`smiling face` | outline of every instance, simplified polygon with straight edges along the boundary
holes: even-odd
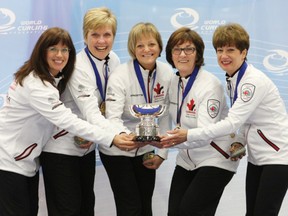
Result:
[[[67,46],[62,43],[58,43],[57,45],[52,46],[48,48],[47,53],[47,61],[49,68],[49,72],[54,76],[56,76],[66,65],[68,61],[69,57],[69,50]]]
[[[89,50],[92,54],[94,56],[99,59],[106,59],[104,58],[108,55],[112,48],[114,40],[114,36],[113,34],[112,27],[108,26],[103,26],[103,27],[93,30],[89,30],[89,31],[85,40],[85,42],[87,45]]]
[[[181,77],[185,77],[192,73],[193,70],[195,66],[196,60],[196,52],[195,45],[192,43],[187,41],[181,44],[176,45],[172,50],[172,60],[175,66],[179,72]],[[186,55],[187,52],[185,49],[191,51],[187,54]],[[180,53],[178,53],[178,52],[180,48]],[[194,52],[190,53],[192,50]]]
[[[155,68],[156,60],[159,57],[160,53],[160,48],[158,43],[156,39],[152,36],[146,35],[148,36],[143,36],[137,40],[136,45],[135,54],[136,58],[142,67],[147,70],[152,70]]]
[[[219,47],[216,49],[217,59],[219,66],[230,76],[231,76],[238,70],[245,60],[247,54],[247,50],[245,48],[242,52],[234,46],[230,46],[226,45],[227,46]]]

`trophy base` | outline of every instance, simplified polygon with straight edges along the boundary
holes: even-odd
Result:
[[[135,136],[133,139],[133,141],[142,142],[151,142],[153,141],[160,142],[160,140],[161,140],[159,136]]]

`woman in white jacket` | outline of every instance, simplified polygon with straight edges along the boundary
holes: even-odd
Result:
[[[217,122],[226,117],[228,112],[228,108],[226,104],[224,89],[219,79],[211,73],[203,70],[204,60],[203,55],[205,46],[203,41],[199,34],[189,28],[183,27],[172,33],[167,43],[166,50],[166,59],[178,72],[174,76],[171,82],[169,90],[170,110],[170,115],[176,128],[184,128],[188,129],[205,127],[207,124]],[[214,216],[219,202],[223,192],[226,186],[230,181],[237,169],[239,162],[230,160],[230,145],[236,141],[234,136],[224,136],[209,141],[195,142],[193,145],[187,141],[175,146],[180,149],[176,159],[176,165],[173,176],[170,190],[168,212],[168,216],[180,216],[197,215]]]
[[[233,133],[242,126],[245,137],[245,141],[244,145],[247,145],[248,153],[248,162],[246,180],[246,216],[277,216],[288,187],[288,118],[284,103],[275,84],[262,72],[252,66],[247,64],[246,59],[250,43],[248,34],[242,26],[236,23],[229,23],[225,25],[217,27],[213,36],[213,45],[216,51],[219,66],[226,72],[227,85],[231,103],[231,107],[227,117],[223,120],[215,124],[208,125],[202,128],[184,130],[170,131],[171,136],[162,140],[166,147],[172,143],[193,142],[201,140],[210,140],[220,136]]]
[[[131,105],[144,104],[158,104],[168,106],[168,88],[172,74],[172,68],[166,63],[161,62],[157,60],[162,50],[162,42],[161,35],[153,24],[149,23],[138,23],[131,29],[128,39],[128,50],[132,59],[116,68],[110,76],[108,81],[106,101],[106,117],[114,123],[119,123],[126,127],[129,131],[134,132],[136,127],[140,120],[132,115],[129,110]],[[116,206],[117,216],[132,216],[136,215],[147,216],[152,216],[152,198],[155,182],[155,171],[167,157],[167,150],[163,149],[158,151],[155,157],[143,163],[142,159],[144,154],[155,151],[152,145],[146,145],[138,148],[132,151],[122,151],[114,146],[110,148],[99,144],[100,157],[107,172],[114,195]],[[159,125],[162,133],[171,127],[167,110],[159,119]]]
[[[115,133],[110,133],[97,126],[92,125],[73,114],[70,109],[66,108],[59,99],[59,95],[63,92],[70,77],[73,71],[76,55],[75,49],[71,38],[68,32],[60,28],[55,27],[47,30],[40,36],[33,50],[30,58],[15,74],[15,79],[9,88],[6,101],[0,112],[0,202],[0,214],[7,216],[14,215],[33,216],[37,216],[38,208],[39,156],[44,146],[47,142],[51,135],[55,125],[84,138],[90,141],[96,142],[105,145],[109,145],[113,142],[116,145],[124,144],[125,149],[129,148],[129,144],[133,144],[129,137]]]
[[[90,123],[98,126],[108,131],[122,132],[121,126],[117,127],[106,120],[100,111],[99,106],[103,109],[108,78],[113,70],[120,64],[119,58],[112,50],[113,45],[117,29],[117,21],[115,15],[106,7],[90,8],[85,14],[83,20],[83,37],[86,46],[77,55],[75,69],[61,98],[64,104],[75,114],[80,118],[86,120]],[[45,146],[41,155],[41,162],[44,180],[46,201],[47,205],[48,213],[52,215],[73,215],[90,216],[94,215],[95,198],[94,189],[96,153],[95,148],[98,143],[94,143],[86,148],[82,148],[78,145],[73,143],[75,134],[67,132],[60,127],[55,127],[52,135],[48,142]],[[104,144],[109,148],[111,143]]]

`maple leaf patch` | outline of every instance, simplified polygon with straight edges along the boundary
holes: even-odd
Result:
[[[157,95],[161,94],[161,92],[164,87],[159,84],[161,83],[157,83],[156,88],[155,86],[154,91]]]

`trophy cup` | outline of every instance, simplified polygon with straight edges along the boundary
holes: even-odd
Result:
[[[133,116],[141,119],[140,123],[136,125],[136,136],[134,137],[134,141],[144,142],[155,141],[160,141],[159,132],[159,126],[157,123],[158,117],[162,115],[163,114],[165,110],[165,106],[156,104],[143,104],[141,105],[133,105],[130,107],[130,111]]]

